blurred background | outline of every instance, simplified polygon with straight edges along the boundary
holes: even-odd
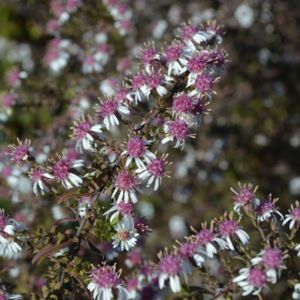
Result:
[[[153,41],[160,48],[176,34],[178,26],[190,20],[198,24],[215,18],[225,31],[224,44],[230,60],[225,70],[209,115],[205,117],[197,139],[187,146],[183,153],[174,151],[173,156],[175,162],[171,169],[172,178],[165,181],[159,192],[145,196],[139,204],[140,211],[147,219],[153,231],[149,236],[149,255],[154,254],[158,248],[169,245],[173,239],[182,239],[189,231],[189,225],[199,228],[201,222],[216,217],[232,207],[232,195],[228,188],[237,186],[237,182],[251,182],[260,186],[261,196],[266,196],[270,193],[280,198],[280,205],[286,209],[300,196],[300,108],[299,104],[300,88],[300,45],[299,40],[300,2],[296,0],[232,1],[195,0],[191,1],[159,0],[143,0],[127,1],[128,23],[116,21],[107,7],[100,1],[83,1],[75,10],[69,9],[67,18],[59,9],[59,1],[15,0],[0,0],[0,132],[1,160],[0,205],[19,218],[30,223],[34,217],[30,209],[32,203],[43,201],[32,198],[30,183],[22,173],[9,165],[5,152],[8,144],[15,143],[17,136],[21,139],[30,138],[40,146],[40,160],[46,159],[48,153],[69,147],[62,144],[72,120],[91,109],[101,94],[109,93],[116,84],[137,67],[133,61],[144,42]],[[95,38],[102,51],[108,58],[100,71],[88,72],[88,54]],[[60,52],[70,51],[52,64],[56,53],[51,52],[51,45],[55,39],[68,40],[60,46]],[[14,77],[13,70],[19,74]]]

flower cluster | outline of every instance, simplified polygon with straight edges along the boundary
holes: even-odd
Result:
[[[202,223],[202,228],[198,231],[192,228],[193,233],[175,246],[173,250],[159,253],[157,264],[152,263],[146,278],[143,274],[129,279],[127,286],[133,295],[141,295],[143,290],[151,286],[155,291],[157,287],[163,290],[168,285],[173,293],[178,293],[182,291],[182,280],[187,286],[189,277],[198,270],[213,281],[220,282],[212,290],[204,284],[199,286],[209,295],[214,298],[223,295],[237,295],[241,292],[242,296],[253,295],[261,295],[266,291],[269,284],[275,284],[280,281],[287,271],[288,261],[293,255],[293,233],[284,233],[280,241],[276,237],[278,228],[289,221],[289,213],[284,220],[279,210],[272,217],[269,228],[261,228],[259,212],[253,207],[247,207],[247,214],[241,217],[241,212],[235,209],[221,217],[213,219],[208,227],[207,223]],[[256,193],[258,188],[250,185],[240,185],[238,191],[231,189],[234,193],[233,202],[248,202],[240,199],[255,199],[259,203],[260,199]],[[253,222],[252,226],[258,231],[264,247],[262,250],[254,250],[249,234],[241,227],[243,222],[247,224],[249,220]],[[148,263],[140,254],[135,269],[139,274]],[[229,262],[239,258],[248,265],[237,270],[236,265]],[[292,299],[298,299],[298,285],[296,284]],[[223,286],[222,281],[226,275],[230,277]],[[212,265],[218,266],[218,271],[212,271]],[[269,240],[265,239],[268,232]],[[291,212],[296,208],[292,206]]]
[[[1,153],[1,174],[14,189],[13,201],[18,204],[26,197],[33,198],[34,206],[52,205],[53,226],[29,231],[23,223],[35,226],[35,219],[44,217],[28,213],[26,209],[10,218],[1,209],[0,216],[0,255],[6,259],[31,259],[33,264],[47,258],[51,265],[48,276],[50,282],[38,287],[44,298],[65,297],[74,288],[73,298],[85,291],[88,297],[98,300],[125,299],[163,299],[169,290],[188,298],[202,295],[211,299],[252,295],[261,297],[268,287],[287,278],[288,262],[295,256],[300,256],[300,243],[297,236],[300,222],[300,207],[297,201],[285,215],[277,204],[278,200],[270,195],[264,198],[257,196],[257,188],[250,184],[239,185],[233,192],[233,209],[207,222],[202,222],[199,231],[191,227],[191,233],[171,248],[159,252],[157,261],[143,249],[151,229],[144,215],[153,213],[144,199],[159,188],[172,173],[173,153],[178,150],[185,150],[197,135],[215,93],[215,87],[227,58],[225,50],[221,48],[222,30],[214,21],[200,26],[190,23],[181,27],[176,38],[161,49],[153,43],[146,44],[139,50],[137,62],[130,62],[127,56],[119,61],[117,70],[127,78],[104,78],[103,74],[114,50],[110,44],[111,39],[124,39],[133,27],[133,12],[123,0],[104,0],[100,7],[105,7],[113,20],[113,29],[99,23],[87,32],[79,32],[72,37],[68,37],[68,23],[73,13],[80,12],[83,2],[76,0],[51,0],[50,12],[53,17],[47,24],[47,31],[52,37],[46,47],[43,62],[55,77],[63,81],[63,71],[67,69],[80,69],[84,79],[73,78],[72,85],[82,84],[85,88],[76,88],[76,98],[57,106],[56,111],[65,110],[63,115],[49,130],[55,139],[42,137],[36,141],[19,141]],[[29,74],[14,67],[5,74],[9,92],[1,94],[1,102],[8,116],[19,99],[16,94]],[[293,278],[291,282],[294,286],[293,299],[299,298],[299,283]],[[20,299],[19,295],[10,294],[0,291],[0,299]],[[16,188],[23,179],[28,190]],[[196,286],[190,287],[189,278],[196,278]],[[8,157],[14,166],[5,167]],[[125,269],[124,279],[118,265]],[[98,98],[98,86],[102,94]],[[97,89],[90,89],[93,83]],[[116,35],[115,28],[122,37]]]

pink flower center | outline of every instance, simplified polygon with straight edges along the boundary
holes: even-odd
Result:
[[[55,165],[53,167],[53,173],[55,176],[56,177],[61,180],[65,179],[68,175],[71,164],[69,160],[62,159],[55,163]]]
[[[32,170],[31,173],[31,179],[35,182],[41,179],[42,179],[43,173],[43,172],[40,168],[36,168]]]
[[[147,85],[151,88],[155,88],[160,85],[163,80],[163,75],[162,75],[158,73],[154,74],[153,74],[146,79]]]
[[[300,221],[300,208],[298,207],[294,209],[291,213],[291,214],[295,220]]]
[[[136,178],[127,171],[121,171],[117,176],[116,181],[116,185],[119,189],[127,191],[131,190],[135,188],[137,183],[136,180]]]
[[[170,122],[169,126],[170,132],[171,135],[177,139],[182,140],[186,139],[187,136],[189,131],[188,126],[183,120],[177,120]]]
[[[133,90],[137,90],[138,89],[145,84],[145,76],[141,74],[138,74],[134,76],[131,83],[132,83],[132,86]]]
[[[179,257],[172,255],[167,255],[162,258],[161,257],[159,268],[160,266],[160,271],[163,273],[170,274],[168,275],[174,276],[178,274],[180,272],[181,268],[181,262]]]
[[[266,200],[262,202],[261,203],[256,209],[257,213],[262,215],[262,214],[266,213],[271,212],[275,209],[275,205],[270,201],[268,200]]]
[[[202,93],[206,93],[211,92],[212,88],[213,79],[209,75],[203,74],[201,74],[197,76],[195,84],[195,88]]]
[[[133,210],[133,204],[130,202],[121,202],[117,204],[117,207],[121,214],[124,215],[131,215]]]
[[[168,47],[167,48],[165,52],[167,62],[171,62],[177,60],[181,57],[182,53],[182,47],[179,45],[172,45]]]
[[[113,268],[109,266],[105,266],[105,267],[100,268],[93,271],[92,276],[93,281],[100,287],[103,288],[110,288],[116,286],[119,282],[118,276]]]
[[[257,268],[254,268],[249,271],[248,280],[254,287],[259,288],[263,286],[266,282],[266,277],[265,273],[261,270]]]
[[[12,157],[14,162],[17,163],[21,163],[21,162],[26,160],[28,156],[29,150],[29,149],[28,145],[24,144],[22,145],[20,145],[16,146],[13,152]]]
[[[107,117],[114,114],[117,110],[118,106],[118,102],[114,100],[108,100],[104,102],[101,105],[99,112],[100,116],[103,118]]]
[[[150,47],[145,49],[142,51],[142,53],[141,57],[142,63],[147,64],[149,64],[154,58],[157,53],[156,49],[154,47]]]
[[[247,188],[243,187],[238,194],[234,196],[234,201],[237,203],[242,204],[246,204],[250,202],[254,197],[254,194]]]
[[[268,269],[277,268],[279,268],[282,261],[282,253],[279,249],[275,248],[269,248],[264,250],[263,259],[264,266]]]
[[[196,251],[197,245],[193,243],[185,243],[181,245],[180,244],[179,253],[182,258],[188,258],[194,255],[195,251]]]
[[[192,98],[185,94],[181,94],[181,95],[174,96],[173,101],[173,110],[176,112],[181,112],[186,113],[191,112],[191,111],[193,107],[193,103]]]
[[[203,72],[209,61],[210,57],[210,56],[208,52],[203,52],[198,54],[197,54],[190,59],[187,65],[187,67],[189,71],[195,73],[199,73]]]
[[[145,144],[143,140],[137,137],[134,137],[129,140],[127,144],[127,150],[129,155],[134,158],[140,157],[144,155],[145,151]]]
[[[197,27],[193,25],[188,25],[183,28],[182,27],[181,34],[181,38],[184,40],[188,40],[192,38],[194,34],[196,34],[198,31]]]
[[[86,121],[82,121],[75,127],[74,132],[75,139],[76,138],[84,138],[89,131],[91,127],[91,126],[90,122]]]
[[[236,221],[230,220],[226,220],[219,224],[219,230],[222,235],[227,237],[228,236],[235,234],[235,233],[238,229],[238,225]]]
[[[124,100],[124,98],[125,100],[128,93],[128,90],[125,88],[123,88],[118,91],[117,92],[114,96],[114,99],[118,102],[120,102]]]
[[[118,232],[117,234],[120,241],[127,241],[129,237],[129,232],[127,230],[123,229],[119,231]]]
[[[160,177],[164,175],[165,171],[165,164],[164,160],[158,158],[153,160],[148,164],[147,169],[150,173],[152,175],[156,177]]]
[[[213,239],[213,233],[208,229],[203,229],[197,234],[196,238],[197,236],[197,243],[201,245],[204,245],[211,242]]]

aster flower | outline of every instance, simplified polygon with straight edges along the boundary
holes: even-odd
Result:
[[[233,282],[239,285],[244,291],[242,295],[245,296],[250,295],[248,294],[258,295],[265,286],[267,282],[267,276],[264,271],[257,267],[252,267],[254,268],[244,268],[239,271],[239,276],[235,277],[233,280]]]
[[[165,253],[165,254],[160,253],[159,256],[159,288],[162,289],[165,287],[166,281],[167,280],[169,281],[169,285],[172,291],[172,292],[176,293],[180,291],[181,290],[180,275],[182,271],[182,261],[179,256],[172,254]]]
[[[291,229],[296,225],[298,229],[298,227],[300,223],[300,206],[298,201],[296,201],[295,208],[292,204],[290,211],[289,209],[289,214],[286,214],[285,218],[283,222],[283,226],[284,225],[289,223],[289,228]]]
[[[210,98],[213,91],[213,84],[215,81],[215,79],[209,75],[204,73],[198,75],[197,76],[193,85],[194,89],[188,94],[191,96],[195,96],[200,97],[207,96]]]
[[[129,93],[129,89],[126,87],[122,86],[116,90],[113,96],[116,101],[121,102],[126,102],[128,93]]]
[[[78,187],[82,184],[83,180],[77,175],[73,173],[72,169],[78,169],[82,167],[83,165],[83,160],[82,160],[81,160],[59,159],[58,161],[54,162],[53,167],[52,165],[51,172],[53,174],[47,173],[44,175],[48,178],[53,178],[57,181],[61,182],[63,186],[67,189],[70,189],[74,187]]]
[[[217,237],[213,232],[212,228],[208,229],[204,224],[203,229],[202,229],[197,233],[196,233],[194,237],[195,243],[197,246],[197,251],[196,251],[198,255],[203,256],[203,254],[209,258],[213,258],[216,253],[217,255],[217,249],[215,245],[215,243],[219,245],[221,249],[225,249],[226,247],[226,242],[223,240]],[[195,261],[197,262],[197,257],[194,256]],[[202,260],[199,257],[200,261]]]
[[[255,212],[257,216],[257,220],[261,222],[265,221],[269,221],[270,218],[274,216],[278,216],[280,220],[283,220],[284,218],[280,211],[277,209],[276,204],[276,203],[278,199],[272,199],[272,195],[269,195],[268,199],[260,200],[257,199],[258,203],[255,209]]]
[[[22,249],[19,244],[14,241],[14,237],[15,233],[18,229],[18,223],[14,220],[9,218],[5,215],[4,210],[0,210],[0,256],[5,257],[11,259],[15,257]]]
[[[185,24],[180,30],[180,36],[183,41],[191,51],[195,51],[197,50],[197,46],[203,43],[207,43],[208,42],[216,35],[217,31],[210,30],[200,29],[196,26],[192,24]]]
[[[126,161],[125,166],[128,167],[131,165],[132,161],[134,161],[138,168],[143,168],[144,164],[143,160],[155,159],[155,155],[150,151],[146,148],[146,144],[145,141],[138,137],[133,137],[128,140],[126,147],[126,151],[125,149],[122,153],[121,156],[127,156],[127,160]]]
[[[69,49],[71,44],[69,40],[63,39],[65,40],[62,40],[58,38],[55,38],[51,40],[47,46],[46,53],[44,57],[44,63],[49,67],[51,71],[55,73],[59,73],[61,70],[65,68],[70,57],[70,55],[67,50],[68,49]]]
[[[92,151],[94,150],[93,144],[94,140],[93,134],[98,134],[102,133],[102,130],[101,125],[95,124],[94,126],[90,117],[85,118],[83,116],[80,120],[76,120],[71,128],[72,132],[71,137],[71,139],[76,141],[76,145],[75,147],[76,151],[80,152],[82,154],[83,150]]]
[[[177,119],[173,121],[169,121],[164,124],[164,130],[166,134],[166,135],[162,140],[162,144],[168,143],[168,142],[172,141],[176,141],[175,146],[175,148],[181,147],[182,150],[185,146],[185,142],[188,137],[193,137],[193,135],[189,133],[189,129],[188,125],[185,121],[178,119]]]
[[[209,104],[209,102],[206,102],[202,99],[198,99],[193,103],[193,107],[191,113],[182,113],[179,118],[183,120],[188,124],[189,128],[198,130],[201,124],[202,116],[210,111],[211,110],[206,108]]]
[[[32,168],[29,172],[29,176],[31,179],[33,183],[33,191],[35,195],[43,194],[41,195],[43,195],[49,190],[47,185],[45,181],[48,179],[54,178],[50,175],[49,177],[49,174],[41,168],[39,167],[34,167],[36,168]]]
[[[165,85],[169,85],[173,80],[172,78],[163,74],[159,72],[152,72],[151,74],[147,75],[145,75],[145,81],[143,89],[143,92],[148,100],[151,93],[151,92],[156,91],[157,94],[161,97],[165,96],[168,92],[168,90]]]
[[[147,187],[149,187],[153,184],[154,185],[154,189],[155,191],[158,189],[162,182],[164,176],[168,176],[166,172],[166,168],[168,164],[167,159],[168,155],[164,155],[160,158],[146,158],[146,165],[142,166],[139,167],[136,171],[136,172],[141,180],[147,180]]]
[[[103,67],[100,61],[96,59],[95,55],[91,54],[87,54],[84,58],[83,60],[81,69],[84,74],[89,74],[94,72],[97,73],[103,71]]]
[[[189,87],[195,84],[196,79],[199,74],[203,74],[207,67],[211,61],[211,56],[210,52],[206,50],[201,50],[203,51],[195,53],[188,61],[187,64],[187,69],[189,72],[187,83],[187,87]]]
[[[141,73],[136,73],[131,80],[131,93],[130,91],[127,95],[127,99],[131,102],[133,102],[136,104],[142,101],[143,101],[146,96],[147,87],[146,86],[146,77],[145,75]]]
[[[239,182],[239,189],[237,192],[235,189],[231,188],[230,189],[234,194],[233,198],[234,202],[234,210],[239,213],[240,213],[241,208],[244,207],[246,210],[250,205],[251,207],[252,203],[256,196],[255,195],[256,190],[257,192],[258,186],[254,187],[250,184],[246,184],[242,185]]]
[[[277,248],[270,248],[270,247],[263,250],[259,253],[257,257],[251,259],[251,264],[256,265],[260,263],[264,266],[268,280],[274,284],[276,283],[281,274],[281,271],[286,268],[285,267],[282,263],[284,258],[283,254],[281,250]]]
[[[198,247],[196,243],[192,240],[188,238],[186,238],[186,242],[183,243],[179,243],[178,249],[177,247],[175,251],[175,253],[179,255],[182,260],[182,273],[184,277],[185,281],[187,281],[187,275],[189,275],[192,271],[192,266],[190,262],[190,258],[194,257]]]
[[[225,219],[220,222],[218,226],[218,229],[219,233],[224,241],[226,242],[227,246],[226,248],[230,249],[234,251],[235,249],[232,240],[234,238],[238,238],[242,244],[246,244],[248,243],[250,238],[248,234],[239,226],[238,222],[233,220],[231,218],[229,219]]]
[[[145,45],[145,48],[141,51],[140,56],[140,60],[143,66],[144,66],[147,73],[151,73],[151,64],[153,60],[160,60],[160,55],[158,51],[156,49],[153,43],[149,43],[151,44]]]
[[[139,234],[139,235],[144,236],[146,236],[150,231],[151,233],[151,228],[149,226],[146,218],[141,216],[138,216],[134,218],[134,227]]]
[[[113,192],[112,197],[113,198],[117,197],[117,202],[124,201],[126,202],[131,201],[135,204],[138,200],[136,194],[137,187],[138,185],[138,181],[135,175],[131,174],[128,170],[122,170],[124,171],[120,171],[115,180],[115,188]]]
[[[114,248],[116,248],[120,247],[121,251],[125,251],[124,250],[128,251],[133,248],[136,244],[137,242],[137,238],[139,235],[132,224],[123,220],[114,227],[116,233],[113,237],[113,241],[112,243]]]
[[[24,142],[21,142],[18,138],[17,141],[17,145],[9,145],[9,149],[10,149],[9,153],[8,153],[12,161],[18,165],[21,165],[28,160],[31,156],[30,152],[31,152],[30,142],[31,141],[26,139]]]
[[[166,65],[168,69],[168,76],[175,75],[180,75],[184,73],[187,69],[186,67],[187,61],[185,57],[187,54],[187,52],[179,42],[177,42],[168,46],[165,50],[163,54],[166,62]]]
[[[104,266],[97,268],[92,269],[91,277],[91,282],[87,285],[88,290],[92,293],[94,300],[109,300],[113,299],[113,292],[115,289],[118,293],[118,300],[127,300],[129,295],[125,287],[121,283],[120,278],[120,271],[116,272],[116,266],[108,266],[104,265]]]
[[[115,203],[110,209],[103,214],[103,215],[107,217],[110,215],[110,222],[113,223],[117,218],[118,220],[119,215],[121,215],[127,224],[132,224],[134,223],[132,215],[134,207],[132,203],[130,202],[121,201],[116,203]]]
[[[194,105],[195,103],[194,98],[183,92],[179,92],[181,93],[178,93],[173,96],[172,111],[173,115],[175,116],[179,116],[179,117],[193,112]]]
[[[117,113],[125,115],[129,115],[130,113],[128,107],[124,104],[114,99],[110,98],[104,101],[100,102],[99,106],[97,110],[98,115],[103,119],[103,122],[107,129],[108,130],[109,130],[111,126],[115,126],[119,125],[119,121],[117,117]]]

